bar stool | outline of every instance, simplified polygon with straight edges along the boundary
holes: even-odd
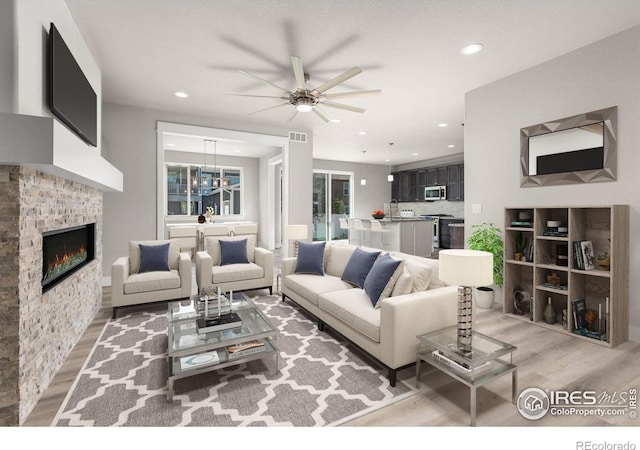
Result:
[[[380,241],[380,249],[384,250],[388,250],[390,246],[388,242],[385,242],[385,234],[389,233],[390,230],[384,228],[379,220],[373,219],[370,221],[371,233],[371,238],[372,246],[375,242],[373,237],[375,236],[379,237]]]
[[[347,240],[351,243],[349,222],[347,218],[339,218],[339,228],[342,230],[346,230],[347,236]]]
[[[357,233],[357,241],[356,245],[369,245],[369,241],[367,241],[366,236],[366,230],[361,219],[350,219],[353,224],[353,228]]]

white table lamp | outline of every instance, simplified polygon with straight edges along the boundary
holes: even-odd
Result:
[[[439,251],[439,278],[446,283],[459,286],[458,291],[458,335],[457,339],[458,349],[464,352],[470,352],[472,348],[472,287],[485,286],[493,284],[493,254],[488,252],[462,249]]]
[[[308,225],[285,225],[285,235],[286,239],[290,240],[294,240],[294,256],[298,256],[298,241],[302,239],[308,239]]]

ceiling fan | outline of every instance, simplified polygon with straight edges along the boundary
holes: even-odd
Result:
[[[371,90],[336,93],[327,93],[325,92],[357,75],[363,71],[360,67],[354,67],[319,86],[314,89],[309,89],[306,84],[310,79],[308,74],[304,72],[302,61],[298,56],[292,56],[291,60],[297,89],[291,91],[253,74],[239,69],[240,73],[280,90],[283,94],[279,96],[256,95],[246,94],[229,94],[249,97],[272,98],[286,101],[283,103],[253,112],[253,114],[284,106],[291,105],[295,107],[293,114],[289,117],[288,121],[292,121],[299,112],[307,112],[312,111],[326,122],[331,122],[330,117],[318,105],[360,113],[367,111],[363,108],[334,102],[334,99],[354,97],[360,97],[380,94],[381,90]]]

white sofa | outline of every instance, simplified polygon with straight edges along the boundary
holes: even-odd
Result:
[[[418,345],[417,335],[455,325],[457,320],[457,286],[447,286],[438,277],[439,261],[395,252],[389,253],[393,258],[403,260],[406,269],[412,279],[412,292],[402,294],[398,288],[388,297],[380,300],[380,307],[375,309],[365,291],[340,279],[356,245],[327,242],[324,255],[324,275],[295,273],[296,258],[284,258],[282,262],[282,300],[288,298],[316,317],[320,330],[326,324],[366,352],[386,368],[391,386],[395,385],[396,371],[415,362]],[[400,288],[400,278],[396,286]],[[376,250],[363,248],[369,251]]]
[[[129,241],[129,256],[119,257],[111,266],[112,288],[112,318],[116,317],[117,309],[121,307],[175,299],[187,298],[191,296],[192,284],[191,259],[188,253],[180,253],[178,245],[174,243],[170,243],[169,250],[169,271],[154,271],[139,273],[140,261],[139,244],[154,245],[171,242],[167,241]]]
[[[273,279],[273,252],[256,246],[257,236],[257,225],[236,225],[232,226],[216,225],[206,228],[203,238],[204,250],[196,253],[196,281],[199,293],[204,288],[220,289],[225,292],[268,288],[270,294],[272,293]],[[248,263],[220,265],[221,259],[220,240],[241,240],[247,238],[247,253]]]

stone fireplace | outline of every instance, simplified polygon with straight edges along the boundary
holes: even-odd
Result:
[[[25,166],[0,166],[0,244],[0,426],[21,424],[28,416],[75,345],[97,313],[102,303],[102,240],[103,192],[90,186],[41,172]],[[67,233],[74,237],[60,240]],[[85,243],[77,244],[85,238]]]

